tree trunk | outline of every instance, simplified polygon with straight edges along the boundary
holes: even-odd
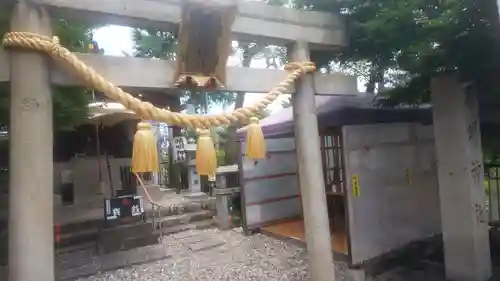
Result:
[[[373,67],[370,72],[369,80],[368,81],[366,85],[366,93],[369,93],[373,94],[375,93],[375,89],[377,78],[377,71],[376,67]]]
[[[384,69],[380,68],[379,67],[377,80],[378,88],[378,92],[381,93],[385,91],[386,90],[385,85],[385,79],[384,75],[385,73]]]
[[[371,70],[370,69],[370,74],[368,82],[366,85],[366,92],[368,93],[375,94],[376,88],[375,88],[378,84],[378,92],[381,92],[385,90],[384,68],[378,64],[374,64]]]

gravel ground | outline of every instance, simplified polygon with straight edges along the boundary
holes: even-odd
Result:
[[[134,251],[136,257],[147,252],[168,252],[169,258],[158,261],[124,268],[75,280],[78,281],[108,281],[128,280],[132,281],[181,280],[191,281],[196,280],[218,281],[223,280],[285,280],[289,281],[302,280],[310,280],[306,259],[305,249],[294,244],[284,242],[262,235],[244,236],[240,230],[234,231],[222,231],[215,229],[208,230],[195,230],[164,237],[161,245],[138,248],[143,251]],[[367,278],[366,281],[445,281],[443,265],[425,261],[420,261],[415,264],[397,267],[374,278]],[[345,263],[336,261],[336,281],[353,281]],[[494,267],[495,276],[491,280],[500,281],[500,268]],[[121,252],[125,258],[130,257],[130,253]],[[2,272],[0,267],[0,280],[2,280]],[[117,259],[114,254],[111,260]],[[75,254],[71,260],[76,259]]]
[[[88,277],[77,279],[77,281],[123,281],[127,280],[142,281],[155,281],[159,280],[180,281],[190,281],[199,280],[214,281],[229,280],[234,281],[243,280],[247,281],[256,280],[262,281],[267,280],[306,281],[310,280],[305,249],[293,243],[286,242],[258,234],[251,236],[246,236],[241,233],[241,229],[228,231],[224,231],[216,229],[195,230],[164,237],[162,245],[157,246],[166,251],[171,257],[160,261],[133,266]],[[444,281],[443,265],[420,261],[415,264],[395,268],[374,278],[367,277],[365,281]],[[345,262],[335,261],[336,281],[354,281]],[[497,276],[491,280],[500,280]]]
[[[310,280],[307,267],[305,250],[299,246],[284,242],[262,235],[244,236],[240,230],[224,231],[213,229],[207,230],[196,230],[182,233],[178,235],[168,236],[163,239],[163,246],[173,253],[171,258],[152,263],[134,266],[88,277],[78,279],[78,281],[125,280],[146,281],[167,280],[171,281],[190,280],[205,280],[209,281],[228,280],[285,280],[289,281],[300,280]],[[336,266],[336,280],[352,280],[347,277],[346,264],[338,262]],[[205,243],[197,249],[198,245]]]

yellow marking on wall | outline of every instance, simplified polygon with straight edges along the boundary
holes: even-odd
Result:
[[[360,195],[359,180],[359,176],[357,174],[353,174],[355,175],[352,175],[352,182],[353,196],[355,197],[359,197]]]

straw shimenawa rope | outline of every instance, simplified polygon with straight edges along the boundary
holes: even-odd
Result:
[[[172,125],[186,127],[192,129],[200,128],[207,129],[215,126],[228,125],[238,122],[247,123],[249,119],[263,110],[270,104],[275,101],[278,96],[287,92],[293,85],[295,80],[304,74],[314,72],[316,69],[314,63],[310,62],[294,62],[286,65],[285,70],[289,71],[286,77],[260,100],[252,105],[237,109],[228,114],[218,115],[191,115],[173,112],[165,109],[158,108],[148,102],[144,102],[125,92],[100,75],[92,68],[86,65],[67,49],[59,44],[59,40],[56,36],[52,38],[28,32],[11,32],[6,34],[3,40],[3,46],[9,48],[16,47],[46,53],[56,60],[64,63],[76,75],[84,81],[87,86],[104,93],[107,97],[116,101],[122,104],[127,108],[135,112],[142,118],[146,120],[153,120],[162,122]]]

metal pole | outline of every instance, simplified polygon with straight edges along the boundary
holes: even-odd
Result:
[[[171,188],[175,189],[177,194],[181,194],[181,185],[179,181],[179,170],[180,170],[177,163],[175,163],[176,158],[174,146],[175,128],[171,126],[169,126],[168,130],[169,148],[168,146],[169,164],[169,169],[168,173],[169,179],[169,188]]]
[[[100,144],[99,127],[99,123],[95,124],[96,145],[96,152],[98,167],[98,175],[99,185],[102,186],[103,184],[102,170],[101,153]]]
[[[320,145],[317,117],[315,111],[315,95],[312,75],[308,75],[299,80],[296,84],[296,92],[293,96],[293,106],[295,129],[295,141],[302,203],[306,234],[309,267],[312,281],[330,281],[335,280],[332,248],[326,200]],[[308,43],[298,42],[293,46],[291,54],[294,61],[310,61]]]
[[[19,51],[14,50],[9,53],[10,57],[10,85],[11,89],[10,132],[10,177],[9,200],[9,281],[28,281],[55,280],[54,269],[54,248],[53,197],[54,193],[53,168],[53,123],[52,100],[49,72],[49,63],[46,57],[35,52]],[[45,10],[26,1],[18,1],[12,13],[11,26],[11,31],[30,32],[51,36],[51,21]]]
[[[116,194],[115,193],[112,176],[111,167],[108,154],[106,153],[108,152],[104,152],[105,156],[106,163],[108,174],[110,185],[111,197],[115,197]]]

